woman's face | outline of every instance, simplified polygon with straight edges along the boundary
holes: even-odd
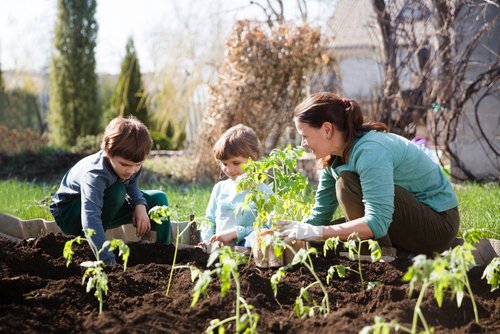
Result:
[[[328,122],[324,122],[320,128],[315,128],[306,123],[295,120],[295,124],[297,131],[302,138],[301,144],[302,146],[311,150],[317,159],[323,158],[332,154],[342,156],[342,144],[339,142],[337,146],[338,137],[334,134],[339,132],[335,130],[332,124]]]
[[[221,166],[222,171],[229,177],[234,181],[235,180],[241,175],[243,174],[243,172],[242,165],[247,163],[248,162],[248,158],[239,156],[240,157],[232,157],[226,160],[220,160]]]

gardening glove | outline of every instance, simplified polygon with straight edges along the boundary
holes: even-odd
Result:
[[[278,231],[281,231],[284,227],[294,225],[299,223],[298,221],[288,220],[277,220],[279,221],[274,221],[272,222],[273,226],[277,228]]]
[[[275,221],[274,225],[278,227],[278,236],[282,237],[285,242],[296,240],[313,241],[323,241],[323,226],[314,226],[306,223],[300,222],[287,221],[286,223],[278,224]]]

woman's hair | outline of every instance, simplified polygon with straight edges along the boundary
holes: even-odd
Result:
[[[226,130],[216,142],[213,149],[214,155],[217,160],[226,160],[235,157],[248,157],[258,161],[260,154],[260,143],[255,131],[251,128],[242,124],[238,124]]]
[[[342,158],[344,164],[348,159],[350,150],[356,137],[359,132],[373,130],[386,132],[388,130],[386,124],[379,122],[368,122],[364,123],[363,115],[360,106],[356,101],[341,97],[329,92],[319,92],[308,97],[295,108],[294,115],[294,120],[305,123],[314,128],[320,128],[326,122],[332,123],[336,129],[345,133],[344,139],[347,144],[343,153]],[[322,159],[322,163],[323,167],[331,166],[334,157],[329,156]]]
[[[153,141],[147,128],[141,121],[131,115],[129,118],[118,117],[112,120],[106,127],[101,145],[101,149],[109,156],[119,156],[125,159],[135,162],[141,162],[145,160],[151,149]]]

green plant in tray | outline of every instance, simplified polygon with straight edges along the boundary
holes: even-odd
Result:
[[[304,149],[299,147],[293,148],[289,146],[283,150],[275,149],[266,157],[258,161],[249,160],[244,167],[244,173],[239,180],[237,187],[238,191],[249,191],[242,206],[247,210],[251,206],[255,206],[257,216],[254,225],[254,229],[259,229],[274,220],[297,220],[301,219],[309,213],[311,206],[306,200],[308,197],[308,184],[307,177],[297,170],[297,164],[298,160],[304,153]],[[273,193],[269,194],[259,189],[259,184],[268,181]]]

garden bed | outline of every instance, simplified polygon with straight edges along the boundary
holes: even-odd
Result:
[[[64,244],[70,238],[62,235],[49,234],[38,238],[16,243],[0,236],[0,333],[50,332],[95,333],[202,333],[214,318],[222,319],[234,315],[234,289],[230,290],[224,299],[220,297],[220,286],[217,281],[209,286],[207,297],[201,299],[195,307],[190,308],[193,286],[189,269],[176,269],[169,297],[165,295],[174,250],[174,246],[130,243],[130,258],[126,272],[121,265],[105,267],[109,278],[109,292],[104,301],[104,312],[99,316],[97,300],[92,293],[87,293],[81,283],[83,271],[78,264],[93,257],[86,245],[74,245],[75,257],[68,268],[62,254]],[[274,298],[269,279],[277,270],[256,268],[252,263],[240,267],[241,294],[260,316],[258,327],[259,333],[355,333],[373,322],[374,316],[381,316],[388,321],[394,320],[410,328],[418,291],[411,299],[407,298],[408,284],[402,283],[401,279],[410,261],[397,260],[390,263],[363,264],[365,279],[369,281],[382,281],[382,285],[368,291],[361,291],[358,277],[348,272],[346,279],[336,278],[327,285],[331,308],[329,315],[298,320],[293,311],[294,302],[301,288],[314,281],[311,275],[305,268],[294,268],[284,276],[279,286],[277,298]],[[476,324],[470,300],[467,294],[460,308],[447,296],[442,307],[438,307],[430,290],[423,303],[423,312],[430,326],[434,327],[437,333],[500,333],[500,291],[490,292],[490,287],[481,277],[484,267],[474,267],[468,273],[478,308],[480,324]],[[181,249],[177,255],[177,263],[195,265],[204,270],[208,256],[199,249]],[[331,255],[326,259],[320,256],[313,261],[316,272],[325,283],[327,269],[334,264],[354,266],[353,262]],[[311,290],[312,299],[321,300],[320,288]],[[227,332],[234,332],[234,326]]]

